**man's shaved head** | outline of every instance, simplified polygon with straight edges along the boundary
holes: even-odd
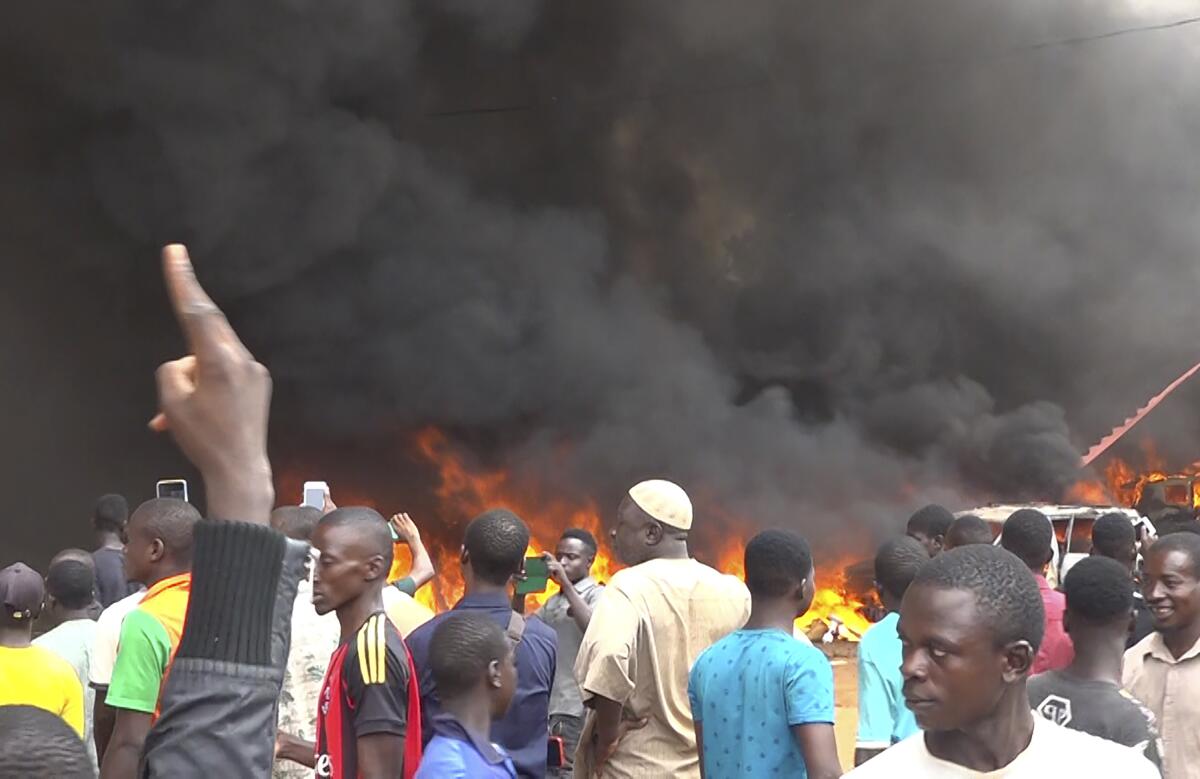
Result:
[[[392,556],[393,543],[387,521],[374,509],[367,507],[344,507],[327,514],[318,521],[318,527],[341,528],[352,528],[359,539],[372,553],[383,555],[390,567]]]
[[[392,560],[392,541],[387,522],[377,511],[364,507],[344,507],[329,513],[319,521],[312,537],[312,542],[319,555],[314,570],[313,603],[319,613],[326,613],[364,597],[376,597],[384,585]]]
[[[309,506],[283,506],[273,510],[270,516],[270,526],[290,538],[302,541],[310,541],[313,533],[321,517],[321,512],[316,508]]]
[[[131,534],[138,530],[142,530],[161,540],[168,555],[179,562],[190,563],[192,555],[193,537],[195,523],[201,519],[199,512],[190,503],[174,498],[154,498],[140,505],[130,518],[127,532]]]
[[[132,515],[126,528],[125,567],[127,579],[149,585],[166,576],[191,568],[194,526],[201,518],[197,510],[187,502],[171,498],[156,498],[143,503]]]

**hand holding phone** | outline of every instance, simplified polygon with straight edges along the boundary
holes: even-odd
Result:
[[[301,505],[314,508],[320,511],[324,511],[326,500],[329,493],[329,487],[326,481],[306,481],[304,485]]]
[[[545,592],[548,586],[549,570],[545,559],[538,557],[526,557],[524,578],[516,583],[514,592],[518,595],[524,595]]]

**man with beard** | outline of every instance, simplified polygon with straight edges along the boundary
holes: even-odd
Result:
[[[1163,763],[1165,779],[1188,779],[1200,776],[1200,613],[1200,536],[1192,533],[1175,533],[1159,538],[1147,552],[1143,574],[1143,592],[1154,621],[1155,631],[1125,653],[1122,685],[1155,714],[1164,747]]]
[[[317,554],[313,572],[312,603],[319,615],[336,611],[341,630],[341,644],[331,657],[319,699],[316,744],[280,733],[278,756],[316,769],[317,777],[414,777],[421,754],[420,706],[412,660],[403,640],[384,612],[382,592],[392,560],[391,536],[385,519],[369,507],[340,508],[321,518],[311,538]]]
[[[971,545],[940,554],[920,570],[903,598],[898,629],[903,645],[903,696],[922,730],[847,774],[858,779],[917,777],[924,779],[1040,779],[1063,776],[1120,777],[1124,779],[1151,779],[1159,774],[1147,759],[1126,748],[1036,717],[1029,706],[1026,682],[1045,628],[1039,587],[1025,564],[1010,552],[988,545]]]

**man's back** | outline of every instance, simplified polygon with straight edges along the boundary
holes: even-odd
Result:
[[[556,636],[552,629],[535,616],[526,619],[522,638],[516,649],[515,658],[518,676],[516,691],[506,714],[492,723],[491,739],[506,750],[521,776],[543,777],[546,773],[549,699],[555,673],[557,645]],[[407,640],[420,678],[422,701],[422,718],[427,729],[423,731],[427,741],[433,737],[433,720],[440,710],[429,657],[429,645],[434,629],[453,612],[476,611],[485,613],[506,630],[513,613],[509,601],[503,593],[465,595],[451,612],[441,614],[416,629]]]
[[[1052,588],[1043,576],[1036,576],[1045,612],[1045,631],[1043,640],[1034,662],[1031,673],[1036,674],[1063,668],[1070,664],[1074,657],[1073,645],[1070,638],[1065,631],[1063,623],[1063,616],[1066,606],[1065,596]]]
[[[1059,725],[1090,734],[1133,749],[1143,754],[1157,766],[1161,766],[1159,735],[1151,712],[1137,700],[1113,683],[1075,678],[1062,671],[1053,671],[1030,678],[1027,687],[1031,706],[1041,716]]]
[[[833,668],[823,654],[807,641],[773,629],[742,629],[729,634],[701,653],[690,674],[688,690],[693,714],[705,729],[704,763],[706,776],[788,776],[802,779],[808,775],[806,762],[790,729],[794,726],[814,724],[834,724]]]
[[[89,619],[76,619],[62,623],[33,641],[34,645],[50,650],[70,664],[74,670],[84,694],[84,743],[93,766],[99,770],[92,731],[93,727],[93,710],[95,693],[89,683],[91,654],[95,642],[97,623]]]
[[[83,694],[81,685],[71,665],[49,649],[32,645],[18,648],[0,646],[0,705],[31,705],[59,715],[82,739],[84,732]]]
[[[92,552],[92,557],[95,567],[95,583],[97,597],[102,607],[107,607],[130,594],[131,590],[124,571],[124,555],[122,549],[110,547],[102,547]]]
[[[605,775],[617,777],[641,775],[697,775],[699,764],[690,705],[687,694],[688,672],[702,651],[744,624],[750,613],[750,594],[742,582],[691,559],[655,559],[616,573],[594,611],[574,668],[586,701],[595,694],[623,703],[633,718],[649,718],[645,727],[627,732],[608,763]],[[586,768],[589,757],[580,749]]]
[[[969,779],[1050,779],[1079,776],[1091,779],[1160,779],[1157,769],[1142,756],[1127,748],[1082,732],[1067,729],[1035,715],[1034,734],[1028,747],[1006,766],[987,772],[975,771],[933,756],[925,745],[925,733],[919,733],[892,747],[847,774],[846,779]]]

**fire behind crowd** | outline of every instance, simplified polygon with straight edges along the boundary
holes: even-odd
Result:
[[[1061,773],[1062,734],[1023,720],[1037,690],[1041,718],[1082,731],[1087,705],[1028,672],[1091,673],[1142,697],[1159,722],[1135,714],[1138,751],[1171,779],[1193,775],[1200,750],[1164,721],[1164,669],[1186,660],[1192,623],[1182,587],[1200,500],[1200,387],[1193,341],[1196,282],[1197,10],[1188,2],[871,2],[818,7],[775,0],[689,4],[373,0],[349,6],[300,0],[151,6],[124,1],[78,8],[25,3],[0,26],[0,245],[9,281],[0,320],[7,436],[0,477],[11,515],[0,561],[7,608],[6,641],[20,644],[57,621],[90,631],[92,601],[73,607],[93,529],[101,534],[91,574],[151,585],[137,602],[143,644],[100,683],[75,668],[95,718],[59,717],[83,736],[104,779],[180,765],[178,733],[202,741],[178,702],[133,673],[167,657],[269,666],[265,622],[249,638],[215,616],[183,633],[196,539],[196,579],[245,585],[227,598],[265,615],[272,588],[298,587],[315,635],[356,624],[329,652],[293,643],[292,659],[331,671],[296,698],[321,696],[269,752],[262,729],[241,714],[247,761],[314,762],[319,776],[417,769],[440,715],[459,717],[436,734],[522,776],[570,764],[574,744],[596,775],[693,775],[702,759],[744,747],[715,722],[718,660],[742,667],[728,635],[794,633],[782,653],[806,672],[805,732],[782,730],[781,772],[833,777],[853,761],[871,772],[932,776],[934,761],[982,771],[977,743],[938,734],[1026,733],[1026,744],[987,742],[988,761],[1012,757],[1013,776]],[[648,577],[676,597],[724,604],[711,619],[646,618],[637,626],[681,657],[640,657],[654,641],[615,647],[623,631],[586,630],[593,608],[608,625],[636,613],[551,581],[522,604],[581,632],[567,643],[594,667],[530,661],[556,643],[497,596],[527,574],[511,570],[489,591],[498,537],[535,565],[591,558],[589,595],[628,593],[664,557],[693,565],[679,576]],[[956,688],[936,671],[955,612],[951,595],[968,593],[1005,641],[1004,676]],[[334,572],[366,537],[397,554],[382,591],[430,625],[423,633]],[[588,721],[502,713],[501,698],[530,698],[529,674],[551,670],[588,699]],[[269,395],[270,426],[233,402],[210,405],[209,428],[184,413],[194,365],[222,368],[242,398]],[[1082,592],[1134,597],[1146,653],[1114,660],[1118,637],[1094,616],[1112,603],[1070,602],[1072,570]],[[896,728],[868,737],[869,672],[885,630]],[[287,516],[275,525],[313,543],[305,579],[264,530],[263,490]],[[834,680],[855,686],[858,721],[833,755]],[[623,661],[692,669],[654,698],[648,678],[604,665],[624,650]],[[369,700],[370,721],[392,723],[386,752],[355,749],[354,721]],[[509,654],[485,625],[445,619],[479,596],[496,608]],[[211,446],[218,433],[260,426],[263,460]],[[293,514],[311,481],[330,485],[326,519],[307,526]],[[432,667],[477,644],[485,665],[441,668],[454,704],[441,711]],[[952,515],[996,543],[947,553]],[[5,694],[42,675],[15,660],[0,669]],[[174,241],[186,242],[196,265],[165,249],[168,297],[150,257]],[[924,592],[900,637],[898,581]],[[207,306],[196,279],[226,314],[230,328],[194,325]],[[430,574],[404,540],[415,522],[430,554]],[[1090,557],[1128,563],[1115,589]],[[365,696],[387,679],[413,682],[383,702]],[[226,458],[271,483],[232,484]],[[198,553],[221,542],[262,565]],[[237,520],[204,539],[199,516]],[[130,497],[129,530],[105,492]],[[932,504],[940,527],[906,520]],[[184,661],[177,683],[206,689]],[[173,485],[183,502],[147,501]],[[1012,710],[982,712],[988,694]]]

